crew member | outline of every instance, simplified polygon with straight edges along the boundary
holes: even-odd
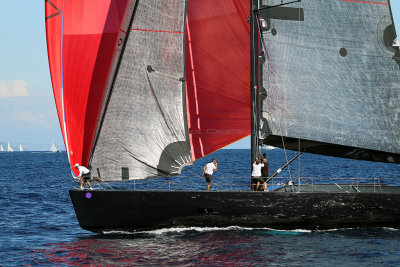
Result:
[[[90,190],[92,190],[92,188],[90,182],[91,174],[90,170],[83,166],[80,166],[77,162],[74,167],[79,170],[79,176],[78,174],[77,178],[80,178],[80,189],[83,190],[84,190],[84,184],[87,183],[89,187]]]
[[[213,158],[211,162],[206,165],[203,169],[203,175],[205,178],[208,184],[207,187],[207,191],[209,191],[211,182],[211,178],[213,174],[214,171],[217,171],[217,162],[215,158]]]

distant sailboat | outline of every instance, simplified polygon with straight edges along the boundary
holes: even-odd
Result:
[[[7,151],[9,152],[13,152],[14,151],[10,144],[10,142],[8,142],[8,146]]]
[[[59,150],[57,149],[55,144],[53,140],[53,142],[50,150],[52,152],[59,152]]]
[[[23,152],[24,151],[21,144],[20,143],[19,150],[21,152]]]
[[[0,151],[3,152],[4,150],[2,145],[0,145]]]

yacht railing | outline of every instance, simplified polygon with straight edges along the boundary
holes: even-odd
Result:
[[[274,177],[268,183],[269,192],[332,192],[355,193],[380,193],[389,191],[397,185],[400,189],[400,178],[357,178],[353,177],[347,178],[306,177]],[[121,182],[105,182],[95,178],[92,181],[93,190],[124,190],[147,191],[206,191],[207,183],[203,177],[177,176],[174,177],[138,180],[133,180]],[[251,191],[251,177],[214,177],[213,175],[211,184],[210,191],[227,192]],[[74,187],[78,189],[80,184],[74,183]],[[260,182],[259,189],[263,190],[263,184]]]

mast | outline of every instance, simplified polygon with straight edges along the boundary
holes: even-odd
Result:
[[[257,16],[259,7],[259,0],[250,0],[250,11],[251,13],[249,18],[250,22],[250,36],[251,40],[250,44],[251,72],[251,130],[251,164],[254,162],[259,153],[259,142],[258,138],[259,134],[259,69],[258,66],[259,62],[258,55],[259,37],[258,32],[259,32],[257,20]]]

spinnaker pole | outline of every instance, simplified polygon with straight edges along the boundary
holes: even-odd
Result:
[[[258,156],[259,152],[259,91],[259,56],[258,58],[259,50],[259,32],[257,18],[260,2],[260,0],[250,0],[250,15],[249,19],[250,25],[250,34],[251,42],[250,40],[251,76],[251,82],[250,86],[251,94],[251,165]]]

